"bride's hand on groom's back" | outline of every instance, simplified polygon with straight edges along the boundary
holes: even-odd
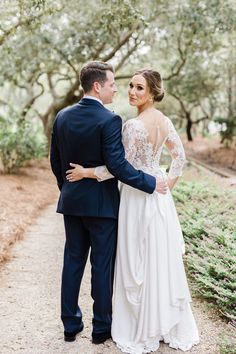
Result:
[[[69,182],[73,182],[78,181],[86,177],[85,173],[86,169],[82,166],[78,164],[70,163],[70,166],[74,168],[66,171],[66,178]]]

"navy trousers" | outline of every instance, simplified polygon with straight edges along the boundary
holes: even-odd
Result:
[[[100,333],[110,331],[111,326],[112,306],[112,298],[114,267],[117,237],[117,220],[110,218],[102,218],[64,215],[64,219],[66,238],[64,253],[64,262],[62,274],[61,305],[61,318],[63,322],[65,331],[72,332],[77,330],[81,327],[82,317],[82,312],[78,303],[80,287],[88,255],[90,249],[91,275],[91,294],[94,301],[93,306],[93,333]]]

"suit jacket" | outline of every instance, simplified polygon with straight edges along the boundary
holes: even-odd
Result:
[[[63,109],[58,113],[53,127],[50,158],[52,170],[56,177],[59,188],[61,192],[58,203],[57,212],[70,215],[118,218],[119,198],[118,179],[124,183],[148,193],[152,193],[155,189],[156,181],[154,177],[137,170],[125,159],[125,154],[122,142],[122,121],[120,117],[107,109],[99,102],[95,100],[87,98],[83,98],[80,102],[68,108]],[[75,182],[68,182],[66,179],[66,170],[70,169],[70,162],[77,163],[85,167],[96,167],[102,165],[107,165],[108,171],[116,177],[99,183],[96,179],[85,179]]]

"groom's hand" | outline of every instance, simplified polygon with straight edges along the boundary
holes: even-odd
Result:
[[[165,194],[167,193],[168,189],[169,188],[166,180],[162,179],[157,179],[156,182],[156,189],[155,189],[158,193]]]

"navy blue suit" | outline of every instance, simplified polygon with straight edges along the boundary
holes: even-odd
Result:
[[[53,172],[57,179],[58,186],[61,192],[57,208],[58,212],[64,214],[66,238],[62,279],[62,319],[66,331],[75,331],[81,327],[82,315],[78,302],[80,286],[89,250],[91,248],[90,260],[92,267],[92,296],[94,301],[93,312],[93,333],[102,333],[110,330],[111,322],[111,308],[112,286],[117,229],[117,222],[119,203],[118,179],[124,183],[148,193],[152,193],[155,189],[156,181],[154,177],[133,168],[125,158],[125,154],[121,139],[122,121],[120,117],[107,109],[98,101],[84,97],[80,102],[59,112],[56,118],[53,128],[50,159]],[[115,178],[100,182],[95,179],[84,179],[74,183],[66,181],[66,170],[70,169],[70,162],[77,163],[86,167],[93,167],[105,165]]]

